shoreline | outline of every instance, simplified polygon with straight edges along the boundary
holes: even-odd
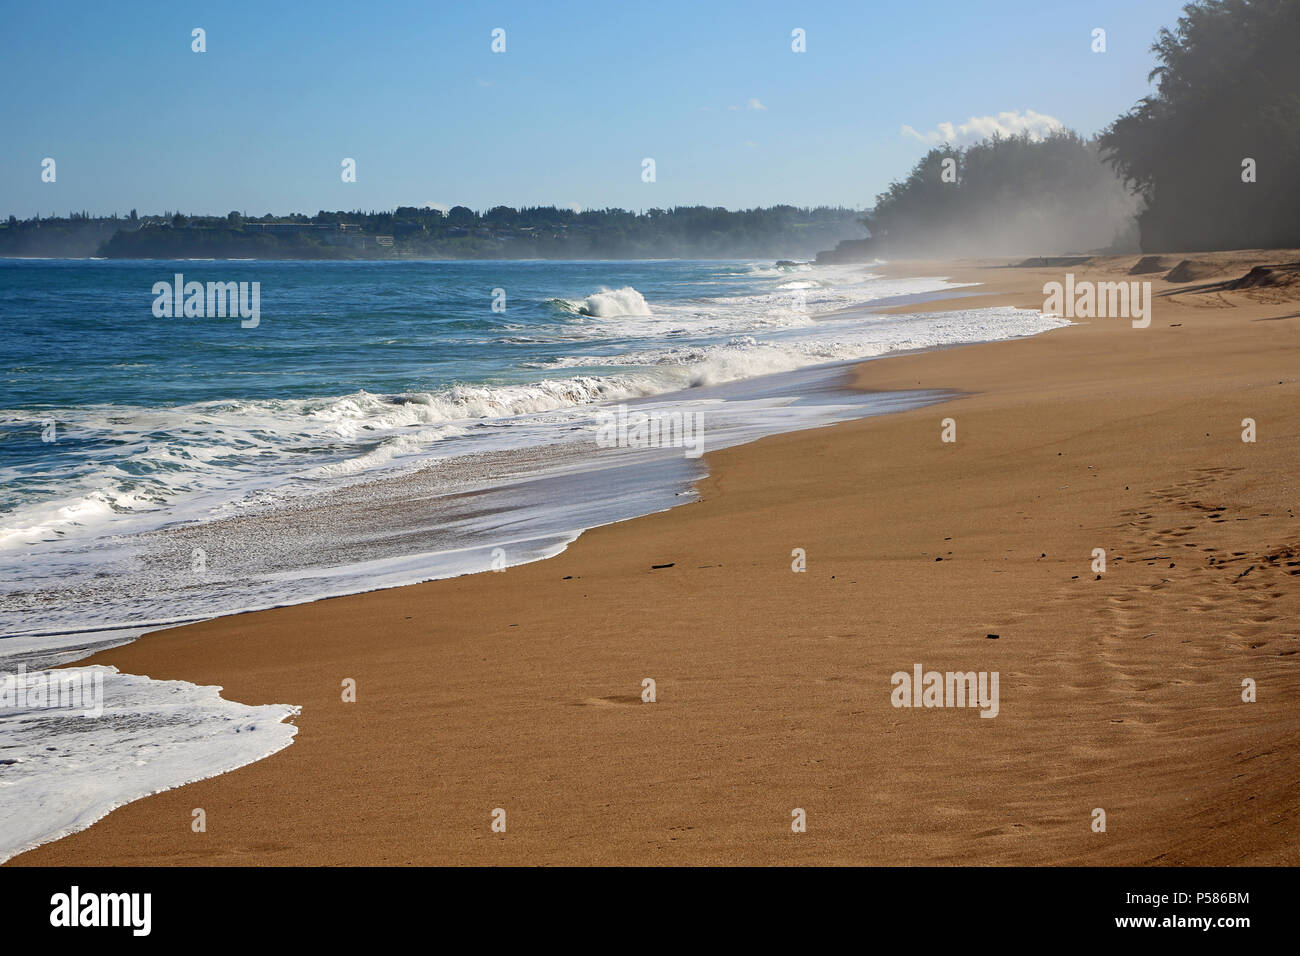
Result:
[[[80,650],[83,657],[160,631],[206,621],[480,573],[490,568],[488,548],[511,548],[507,568],[550,558],[592,529],[631,520],[685,504],[699,479],[698,455],[684,456],[678,448],[624,448],[612,453],[581,442],[534,471],[521,471],[509,480],[433,492],[442,499],[469,502],[469,508],[448,508],[448,522],[528,512],[532,486],[555,485],[546,494],[584,501],[586,510],[565,524],[564,515],[552,516],[550,528],[533,514],[532,530],[520,538],[463,538],[458,547],[388,556],[338,567],[311,568],[309,577],[336,582],[310,596],[267,597],[273,603],[252,603],[212,613],[192,611],[180,616],[143,622],[122,621],[60,630],[14,631],[0,640],[0,662],[22,663],[33,669],[57,658],[69,666],[79,659],[68,655]],[[783,434],[940,403],[951,397],[939,390],[905,390],[869,393],[851,386],[857,360],[840,360],[716,385],[630,398],[611,408],[684,407],[703,401],[722,401],[708,414],[736,420],[709,431],[709,447],[716,450],[749,443],[771,434]],[[427,495],[425,472],[440,462],[435,459],[427,467],[366,476],[354,483],[316,492],[309,507],[295,510],[295,517],[360,510],[361,504],[346,501],[352,493],[422,499]],[[795,396],[808,420],[786,421],[780,430],[765,432],[750,419],[760,410],[737,411],[731,407],[760,403],[767,393]],[[595,474],[615,478],[625,465],[630,474],[621,480],[641,501],[636,505],[594,509],[584,490]],[[248,515],[237,519],[219,518],[204,522],[187,521],[141,534],[216,537],[230,524],[247,524]],[[254,515],[254,520],[283,521],[283,504]],[[411,571],[383,574],[373,569],[382,563],[412,567]],[[638,460],[613,465],[611,455],[639,452]],[[536,452],[538,445],[506,450],[523,458]],[[565,462],[581,458],[589,465],[574,474]],[[482,558],[465,565],[471,554]],[[794,402],[779,407],[791,412]]]
[[[693,504],[589,530],[557,557],[508,569],[215,619],[154,633],[78,662],[223,688],[228,701],[302,704],[295,743],[268,759],[120,807],[88,829],[15,857],[9,865],[99,864],[628,863],[1296,863],[1298,838],[1279,827],[1300,801],[1286,790],[1299,760],[1300,720],[1284,707],[1297,688],[1294,561],[1300,533],[1290,514],[1300,421],[1294,355],[1300,348],[1291,293],[1187,292],[1157,301],[1150,329],[1130,329],[1126,320],[1093,320],[1028,338],[899,355],[857,364],[854,385],[876,392],[938,388],[961,393],[941,404],[797,431],[706,454],[709,471]],[[942,669],[1001,671],[1001,715],[891,709],[889,675],[918,663]],[[984,291],[883,310],[913,312],[1011,305],[1041,309],[1041,286],[1064,270],[928,262],[953,282],[980,275]],[[1083,277],[1119,278],[1136,255],[1071,267]],[[1094,546],[1114,556],[1103,581],[1088,572]],[[1108,834],[1089,830],[1092,808],[1111,807]],[[808,833],[790,834],[790,808],[808,808]],[[1259,419],[1259,442],[1240,442],[1238,420]],[[1242,676],[1262,686],[1257,704],[1238,700]],[[490,831],[493,808],[509,808],[508,833]],[[192,808],[206,808],[208,833],[189,831]],[[790,573],[791,549],[807,551],[808,573]],[[939,420],[956,419],[957,442],[941,443]],[[338,685],[356,679],[358,703],[342,704]],[[658,701],[641,703],[641,680],[656,679]],[[871,269],[915,274],[916,262]],[[1255,262],[1296,258],[1270,251]]]
[[[875,333],[874,305],[912,303],[946,294],[947,284],[938,279],[881,280],[862,269],[820,276],[817,285],[863,285],[865,297],[884,285],[885,296],[831,313],[810,341],[776,338],[731,353],[729,345],[707,344],[662,376],[651,361],[594,373],[479,388],[488,396],[458,396],[452,386],[411,395],[355,393],[380,411],[381,437],[303,475],[234,466],[212,509],[211,485],[200,478],[188,502],[183,497],[167,508],[99,519],[81,531],[122,552],[122,560],[97,559],[93,567],[79,566],[74,554],[35,555],[36,566],[13,570],[16,583],[33,576],[23,595],[48,609],[47,615],[9,616],[0,645],[0,663],[49,656],[54,644],[84,647],[202,620],[471,573],[495,567],[498,545],[508,566],[551,555],[583,530],[679,504],[698,476],[698,448],[687,453],[600,449],[592,439],[604,410],[654,408],[653,414],[708,419],[708,433],[693,440],[713,449],[777,433],[890,410],[911,400],[910,395],[866,396],[848,386],[850,361],[880,348],[895,333],[902,354],[938,340],[996,338],[1058,323],[1037,321],[1037,312],[984,325],[930,336],[915,331]],[[31,508],[15,523],[14,535],[59,535],[64,513]],[[505,403],[477,419],[467,408],[465,422],[425,408],[462,401]],[[412,438],[381,419],[393,409],[439,433],[436,451],[422,429]],[[39,565],[63,557],[79,573],[71,581],[42,578]],[[215,572],[198,588],[188,566],[196,553],[212,559]],[[351,394],[319,399],[331,414],[350,415]],[[145,564],[160,568],[161,576],[130,585]],[[178,410],[182,419],[206,413],[202,405]],[[610,396],[585,406],[581,394]],[[329,443],[329,433],[298,440]],[[80,504],[100,502],[83,490]]]

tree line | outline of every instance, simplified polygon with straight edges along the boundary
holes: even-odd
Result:
[[[864,222],[872,233],[871,253],[969,255],[1046,250],[1054,254],[1111,251],[1171,252],[1210,249],[1300,246],[1300,56],[1300,3],[1295,0],[1201,0],[1187,5],[1173,30],[1162,28],[1152,48],[1158,63],[1149,76],[1157,89],[1092,139],[1064,129],[1037,140],[1026,135],[989,139],[965,148],[945,144],[929,151],[905,177],[880,194]]]
[[[734,211],[719,207],[692,206],[634,212],[618,208],[583,210],[546,206],[516,208],[498,205],[480,213],[462,205],[447,209],[405,206],[389,211],[320,211],[313,216],[302,214],[253,217],[235,210],[222,217],[169,212],[159,215],[131,216],[13,219],[0,226],[0,255],[97,255],[112,258],[451,258],[749,258],[806,257],[848,236],[861,235],[860,210],[843,207],[802,208],[788,205]]]
[[[1162,29],[1152,49],[1158,61],[1149,78],[1157,81],[1157,89],[1111,125],[1099,140],[1108,160],[1144,201],[1138,219],[1143,251],[1300,246],[1300,50],[1300,4],[1293,0],[1207,0],[1187,5],[1174,30]]]

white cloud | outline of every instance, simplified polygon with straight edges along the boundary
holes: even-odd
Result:
[[[767,107],[757,98],[751,96],[743,106],[731,105],[726,108],[730,111],[752,110],[761,111],[766,111]]]
[[[955,125],[949,122],[939,123],[935,130],[925,133],[920,133],[909,125],[902,126],[901,133],[928,144],[948,143],[959,146],[971,145],[996,133],[1006,137],[1027,133],[1031,139],[1041,140],[1054,131],[1064,128],[1064,124],[1054,117],[1031,110],[1021,113],[1012,109],[998,114],[970,118],[967,122]]]

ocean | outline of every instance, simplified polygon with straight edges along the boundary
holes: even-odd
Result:
[[[103,714],[91,717],[13,696],[20,684],[44,681],[47,669],[163,625],[542,560],[560,551],[586,529],[690,502],[708,451],[760,437],[937,401],[936,392],[865,395],[844,388],[845,363],[892,353],[1036,334],[1067,323],[1034,311],[997,308],[886,316],[873,309],[965,292],[941,276],[885,279],[864,265],[818,266],[742,261],[409,261],[353,262],[0,260],[0,672],[19,675],[0,705],[0,858],[83,826],[130,799],[245,764],[291,743],[293,704],[256,708],[222,700],[214,689],[85,667],[66,671],[102,685]],[[176,315],[163,284],[256,283],[256,320],[232,314]],[[646,421],[669,423],[663,433],[636,428]]]

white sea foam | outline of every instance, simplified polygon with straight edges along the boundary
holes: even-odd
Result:
[[[94,666],[60,669],[58,676],[102,681],[103,711],[100,716],[82,716],[81,710],[26,706],[0,706],[0,862],[22,851],[85,828],[116,808],[148,795],[227,772],[266,757],[288,746],[298,729],[288,721],[300,708],[286,705],[249,706],[220,698],[220,687],[204,687],[180,681],[158,681],[118,672],[116,668]],[[23,678],[31,684],[45,679],[44,672],[31,672]]]
[[[769,286],[771,290],[738,295],[707,296],[683,301],[656,301],[644,311],[607,304],[600,323],[575,324],[566,330],[568,339],[604,339],[611,336],[634,338],[660,338],[666,335],[696,338],[811,326],[820,318],[842,310],[867,305],[887,299],[955,290],[971,284],[950,282],[946,277],[883,278],[865,271],[861,266],[828,266],[792,275],[787,270],[763,269],[745,275],[771,275],[786,280]],[[587,316],[585,300],[559,300],[570,313]],[[637,292],[627,287],[617,292]]]
[[[84,529],[145,530],[158,522],[201,516],[216,503],[295,480],[321,480],[355,476],[433,451],[447,439],[464,436],[487,420],[509,422],[525,416],[727,382],[832,361],[873,357],[892,351],[929,348],[1034,334],[1064,323],[1036,312],[1001,308],[904,315],[838,314],[847,294],[838,286],[815,304],[820,313],[796,311],[784,295],[733,296],[727,309],[675,305],[660,312],[688,328],[693,310],[708,316],[691,329],[690,344],[604,354],[575,352],[531,365],[539,371],[618,367],[618,372],[545,379],[519,384],[464,384],[435,391],[383,395],[364,392],[309,399],[209,402],[167,409],[87,406],[60,414],[64,435],[112,442],[120,448],[117,458],[80,475],[58,475],[57,494],[11,507],[0,527],[0,551],[64,537]],[[880,297],[915,294],[945,280],[894,280],[872,286],[870,294]],[[35,429],[46,413],[12,411],[4,416],[11,423],[25,417]],[[621,335],[638,339],[638,318],[624,315]]]
[[[875,357],[893,352],[925,349],[1032,335],[1068,324],[1063,320],[1031,310],[997,307],[982,309],[834,321],[824,320],[811,327],[792,329],[760,339],[750,335],[735,336],[723,343],[619,352],[616,362],[629,369],[655,369],[658,377],[639,377],[633,371],[621,377],[624,387],[639,386],[645,395],[702,385],[712,385],[824,363]],[[554,369],[590,367],[610,360],[597,354],[580,354],[553,359],[543,366]]]
[[[601,318],[607,318],[625,316],[647,316],[652,314],[650,308],[643,295],[634,288],[628,286],[617,289],[603,289],[588,296],[579,302],[573,304],[577,312],[584,315]]]

